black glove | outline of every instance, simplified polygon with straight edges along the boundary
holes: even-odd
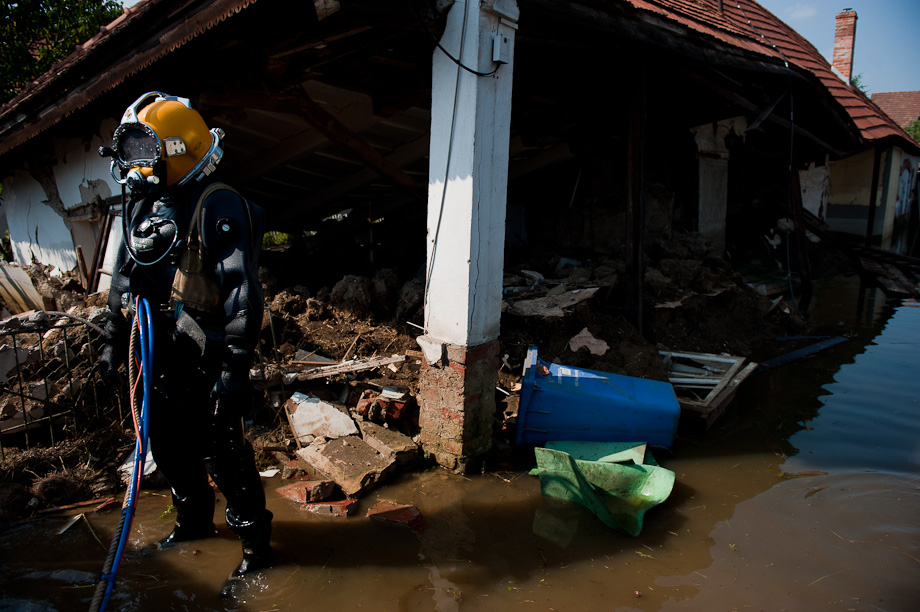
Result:
[[[210,394],[213,407],[215,414],[231,411],[241,415],[251,406],[251,387],[249,381],[249,367],[251,360],[251,354],[243,349],[229,348],[219,376]]]
[[[118,369],[125,360],[127,351],[127,340],[126,321],[119,310],[113,310],[110,303],[110,309],[107,311],[103,337],[104,345],[96,365],[104,384],[111,393],[118,393],[123,387],[123,381]],[[114,293],[110,293],[110,301],[120,301],[115,298]]]
[[[106,344],[102,350],[100,357],[97,363],[97,367],[103,382],[110,391],[117,392],[122,388],[122,379],[118,369],[121,361],[118,352],[112,344]]]

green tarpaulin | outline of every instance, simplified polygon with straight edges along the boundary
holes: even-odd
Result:
[[[673,487],[675,476],[671,471],[660,467],[646,450],[646,444],[610,442],[560,442],[547,443],[547,448],[535,448],[537,464],[536,473],[540,476],[542,493],[547,496],[576,502],[589,509],[608,526],[634,536],[640,533],[645,512],[667,499]]]

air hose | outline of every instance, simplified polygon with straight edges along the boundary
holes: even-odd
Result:
[[[128,365],[129,388],[136,438],[133,469],[124,500],[119,524],[115,531],[91,605],[90,612],[103,612],[115,587],[115,578],[123,556],[132,524],[143,474],[148,444],[148,414],[149,410],[153,360],[152,317],[147,299],[137,297],[135,301],[135,315],[130,337]]]

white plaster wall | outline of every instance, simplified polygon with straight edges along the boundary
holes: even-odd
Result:
[[[42,264],[54,266],[57,273],[73,270],[77,264],[73,238],[63,219],[45,203],[47,197],[40,184],[25,171],[19,171],[3,181],[3,210],[9,229],[11,245],[16,263],[27,266],[34,260]],[[54,142],[55,163],[53,171],[59,194],[66,210],[92,202],[97,195],[104,199],[121,192],[121,187],[112,179],[108,160],[98,156],[98,148],[103,145],[110,145],[113,132],[118,122],[113,119],[102,123],[98,134],[89,143],[76,139],[59,139]],[[91,249],[93,245],[84,245],[84,250]]]
[[[827,163],[821,166],[811,163],[808,168],[799,172],[799,176],[802,202],[805,209],[823,220],[826,216],[828,192],[830,178],[829,167]]]
[[[918,166],[920,166],[920,157],[901,152],[900,163],[896,166],[895,171],[896,190],[894,207],[895,211],[895,216],[899,217],[909,212],[910,202],[917,185]]]
[[[11,245],[16,264],[29,265],[34,260],[46,265],[53,265],[56,273],[72,270],[76,265],[73,243],[70,232],[59,215],[44,203],[46,196],[38,182],[28,174],[20,171],[3,181],[3,207],[9,227]]]
[[[699,159],[698,163],[699,181],[698,231],[712,240],[712,251],[720,254],[725,248],[725,230],[728,202],[728,168],[729,152],[724,140],[728,134],[744,134],[748,124],[744,117],[735,117],[691,128],[697,145]]]

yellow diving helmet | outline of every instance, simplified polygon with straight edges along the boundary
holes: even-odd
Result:
[[[134,190],[154,187],[165,188],[184,185],[193,179],[200,180],[214,171],[223,154],[222,140],[225,133],[219,128],[209,129],[199,113],[192,108],[190,100],[154,91],[143,94],[125,111],[120,124],[113,134],[113,147],[100,150],[100,154],[112,156],[111,171],[114,179]],[[120,171],[120,176],[116,175],[116,166]]]

